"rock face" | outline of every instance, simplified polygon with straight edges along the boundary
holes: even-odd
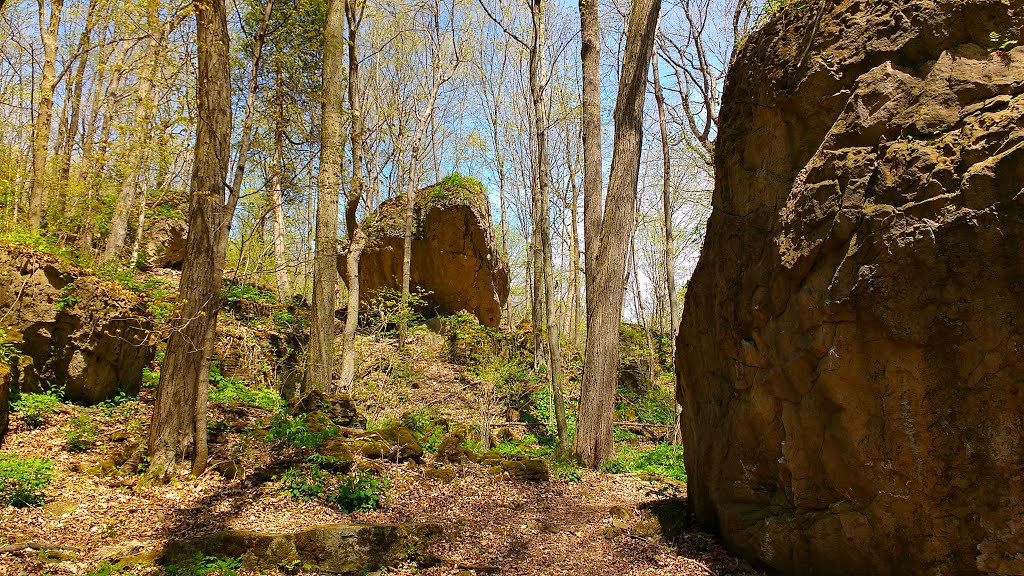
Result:
[[[408,560],[415,560],[429,564],[437,561],[426,552],[426,547],[438,540],[442,532],[441,526],[434,524],[386,524],[382,525],[325,525],[294,533],[260,533],[236,530],[222,532],[187,541],[171,542],[164,549],[160,561],[166,565],[184,565],[199,554],[242,559],[243,567],[250,570],[276,570],[282,567],[307,565],[317,573],[354,575],[367,573]]]
[[[9,333],[20,333],[21,341],[14,344],[32,361],[19,363],[16,370],[17,384],[22,390],[39,390],[52,386],[64,386],[66,399],[90,404],[113,398],[120,392],[136,394],[141,383],[142,369],[154,353],[147,339],[151,326],[146,308],[139,296],[119,284],[75,271],[45,255],[16,248],[0,248],[0,314]]]
[[[150,268],[170,268],[180,270],[183,265],[186,251],[188,226],[186,221],[182,218],[165,218],[152,223],[145,234],[143,247],[146,266]]]
[[[717,151],[714,209],[700,262],[688,288],[678,345],[679,383],[690,503],[700,521],[718,528],[729,546],[751,559],[787,574],[1024,574],[1024,266],[1024,46],[1024,4],[1018,0],[880,0],[794,3],[744,42],[726,82]]]
[[[492,228],[489,203],[480,183],[469,178],[453,175],[417,193],[416,212],[416,233],[412,243],[411,284],[431,293],[425,297],[430,312],[449,314],[465,310],[473,314],[485,325],[495,327],[500,323],[502,308],[509,294],[509,276],[508,265],[499,253]],[[383,203],[366,224],[371,243],[363,254],[359,265],[361,309],[371,308],[382,287],[400,291],[403,265],[406,196],[402,195]],[[347,284],[345,256],[338,258],[339,272]]]

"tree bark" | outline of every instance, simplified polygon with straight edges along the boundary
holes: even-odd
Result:
[[[620,325],[624,295],[624,281],[629,238],[634,226],[638,175],[643,136],[643,106],[661,0],[636,0],[630,13],[614,118],[615,122],[612,165],[597,254],[591,257],[592,244],[587,246],[588,259],[594,258],[592,267],[588,272],[588,320],[584,375],[575,448],[583,463],[590,467],[596,467],[611,456]]]
[[[209,359],[213,348],[227,238],[237,196],[233,191],[225,205],[224,193],[231,147],[231,94],[228,27],[224,0],[203,0],[196,3],[198,74],[197,131],[191,182],[190,211],[187,251],[179,286],[178,318],[174,320],[160,379],[149,438],[149,452],[153,476],[167,478],[176,464],[191,454],[193,459],[192,474],[202,473],[207,463],[206,421],[208,400]]]
[[[44,49],[44,61],[40,83],[38,108],[36,118],[32,149],[33,153],[32,180],[28,216],[28,223],[31,230],[36,231],[40,229],[47,199],[45,175],[49,145],[56,74],[55,69],[57,46],[57,35],[63,7],[63,0],[51,0],[51,11],[48,25],[45,19],[45,0],[38,0],[40,34]]]
[[[337,269],[338,216],[343,147],[343,125],[345,25],[345,0],[328,0],[322,72],[323,94],[320,162],[318,181],[316,226],[316,245],[314,257],[311,333],[303,393],[331,388],[333,384],[334,322],[336,305]]]
[[[659,74],[658,57],[653,57],[652,62],[652,72],[654,79],[654,89],[659,118],[659,124],[662,146],[663,174],[663,216],[665,240],[665,273],[669,306],[669,325],[671,337],[671,357],[674,363],[675,353],[675,342],[678,329],[677,320],[678,308],[675,285],[674,260],[675,256],[671,196],[671,161],[664,96]]]
[[[358,44],[358,36],[365,5],[364,0],[347,0],[345,6],[346,18],[348,29],[348,90],[351,120],[352,177],[346,202],[346,229],[349,240],[345,257],[348,292],[347,313],[343,334],[343,351],[340,387],[349,392],[354,384],[355,372],[355,339],[360,311],[360,301],[359,264],[368,240],[357,220],[357,213],[364,189],[363,157],[364,135]]]
[[[283,87],[283,80],[281,76],[281,67],[278,66],[276,93],[276,106],[277,116],[275,120],[275,125],[272,180],[271,185],[271,199],[273,215],[273,234],[275,273],[279,301],[285,302],[292,296],[286,261],[286,250],[284,238],[283,179],[284,110],[283,105],[284,98]]]
[[[583,193],[584,197],[584,231],[585,259],[584,266],[587,301],[586,318],[589,326],[593,300],[590,296],[593,292],[596,279],[596,260],[599,246],[603,214],[602,199],[602,172],[600,66],[600,29],[597,0],[580,0],[581,34],[582,98]]]

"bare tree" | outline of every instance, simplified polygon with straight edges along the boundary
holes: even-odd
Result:
[[[32,182],[28,218],[29,227],[34,231],[40,228],[47,201],[45,175],[47,164],[51,126],[56,75],[55,67],[57,50],[57,36],[63,8],[63,0],[51,0],[49,22],[45,17],[45,0],[38,0],[39,22],[40,33],[44,50],[44,59],[40,83],[38,108],[36,114],[32,151]]]

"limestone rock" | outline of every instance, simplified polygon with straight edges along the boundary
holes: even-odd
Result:
[[[120,392],[136,394],[140,387],[143,367],[152,358],[153,349],[148,340],[151,321],[143,299],[120,284],[75,270],[47,255],[17,248],[0,247],[0,308],[5,314],[5,327],[21,334],[21,341],[14,344],[33,361],[16,370],[18,385],[24,391],[39,391],[50,383],[64,386],[67,400],[91,404],[114,398]]]
[[[1024,46],[1000,51],[989,34],[1024,39],[1024,4],[1016,0],[880,0],[872,2],[793,3],[743,43],[726,82],[716,154],[716,184],[706,243],[687,292],[678,346],[679,382],[689,501],[699,521],[717,528],[730,548],[750,559],[785,574],[1012,574],[1019,568],[1024,516],[1024,386],[1024,258]]]
[[[426,549],[440,538],[442,531],[440,525],[427,523],[360,525],[324,525],[293,533],[261,533],[237,530],[225,531],[190,540],[167,543],[159,561],[165,565],[184,565],[198,554],[229,558],[241,558],[244,567],[249,570],[276,570],[283,566],[296,565],[309,565],[315,573],[355,575],[390,566],[409,560],[428,561],[432,558]]]
[[[509,266],[500,254],[493,230],[488,200],[481,185],[472,179],[454,175],[417,193],[416,212],[416,233],[412,242],[411,285],[430,292],[425,298],[431,311],[451,314],[464,310],[473,314],[485,325],[495,327],[500,323],[502,308],[509,294]],[[404,249],[404,231],[406,196],[402,195],[383,203],[366,224],[372,242],[363,254],[359,265],[361,309],[367,310],[382,288],[401,289]],[[345,255],[338,258],[339,272],[347,284]]]
[[[423,454],[422,446],[409,429],[402,426],[392,426],[374,430],[361,435],[358,439],[351,441],[350,446],[368,459],[382,459],[400,462],[412,460],[417,462],[421,461]]]
[[[146,258],[145,263],[148,268],[168,268],[180,270],[184,262],[186,251],[188,226],[186,221],[182,218],[168,218],[155,221],[148,227],[144,240],[143,248]]]

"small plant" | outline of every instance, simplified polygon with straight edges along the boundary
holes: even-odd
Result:
[[[60,297],[54,306],[55,310],[59,312],[68,308],[72,307],[78,303],[79,299],[74,283],[69,283],[62,288]]]
[[[282,491],[294,499],[302,501],[307,501],[322,497],[328,489],[328,483],[330,479],[330,474],[326,472],[316,464],[309,464],[288,469],[281,477]]]
[[[560,458],[553,461],[551,465],[551,470],[552,474],[556,479],[575,483],[580,481],[582,477],[582,471],[579,462],[571,458]]]
[[[342,477],[335,490],[327,495],[328,500],[336,505],[343,511],[347,513],[363,510],[374,510],[379,508],[383,501],[385,493],[389,485],[386,479],[376,477],[369,472],[357,470],[351,474]]]
[[[1000,34],[998,32],[992,31],[989,35],[990,45],[989,52],[1003,51],[1003,52],[1011,50],[1018,45],[1019,41]]]
[[[43,491],[49,484],[53,478],[52,461],[34,457],[30,457],[22,459],[10,454],[0,454],[0,503],[16,507],[37,506],[42,505],[45,500]]]
[[[83,452],[88,450],[94,445],[98,435],[98,426],[96,422],[88,416],[83,415],[75,418],[69,422],[69,428],[65,434],[67,442],[66,446],[69,451],[76,452]]]
[[[63,393],[63,387],[41,393],[24,393],[19,395],[18,399],[11,403],[12,409],[17,412],[27,427],[33,429],[41,427],[53,415],[58,412],[62,403]]]
[[[386,479],[376,477],[372,473],[364,471],[356,471],[348,475],[336,475],[322,469],[312,456],[304,465],[288,469],[280,479],[282,491],[297,500],[304,501],[320,499],[335,505],[344,512],[349,513],[362,510],[373,510],[380,507],[389,484]]]
[[[215,556],[207,556],[198,553],[195,557],[181,566],[175,565],[170,565],[165,568],[166,572],[174,576],[237,576],[242,566],[241,560],[237,558],[219,558]]]
[[[21,339],[13,334],[8,332],[6,328],[0,328],[0,364],[13,365],[16,360],[19,356],[20,352],[14,341],[16,338]]]

